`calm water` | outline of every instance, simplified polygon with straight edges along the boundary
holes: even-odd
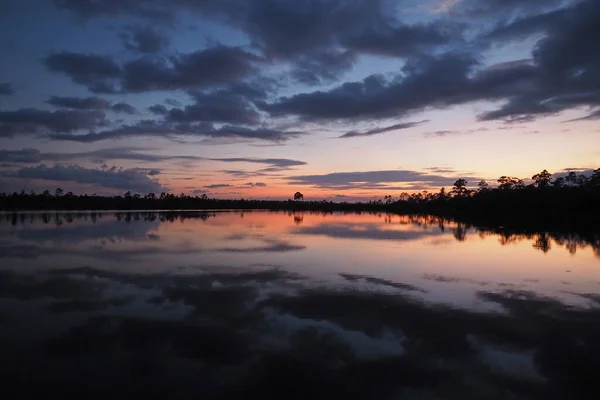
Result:
[[[599,398],[600,346],[600,234],[511,233],[501,229],[487,230],[433,218],[380,215],[251,212],[109,213],[66,213],[0,214],[0,379],[5,394],[73,394],[102,397],[120,394],[155,397],[240,398],[393,398],[420,399]]]

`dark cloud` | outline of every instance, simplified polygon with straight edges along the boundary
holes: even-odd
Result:
[[[299,166],[306,165],[306,162],[291,159],[275,158],[265,158],[267,159],[260,158],[238,157],[232,158],[214,158],[210,160],[225,162],[242,162],[249,163],[266,164],[275,167],[286,167]]]
[[[267,185],[266,183],[260,182],[254,182],[256,183],[251,182],[247,182],[245,185],[245,186],[254,187],[266,187]]]
[[[54,106],[68,108],[78,110],[107,110],[110,106],[110,102],[104,99],[97,97],[90,97],[84,98],[76,97],[72,97],[52,96],[45,102]]]
[[[422,121],[402,123],[384,127],[369,130],[364,132],[352,131],[346,133],[339,137],[340,138],[363,137],[376,135],[396,130],[400,130],[407,129],[420,125],[428,121],[427,119]]]
[[[255,71],[254,63],[258,61],[257,57],[237,47],[218,46],[185,54],[178,54],[166,58],[150,56],[138,58],[120,65],[112,59],[106,56],[65,52],[51,54],[44,59],[44,63],[50,71],[64,74],[69,77],[76,83],[86,86],[91,92],[98,93],[134,92],[202,88],[225,84],[247,76]]]
[[[175,99],[171,98],[167,98],[166,100],[165,98],[165,103],[173,107],[179,107],[181,106],[181,102]]]
[[[0,83],[0,96],[8,96],[14,94],[14,90],[11,84],[9,83]]]
[[[600,14],[600,5],[587,1],[571,11],[571,17],[558,29],[554,26],[547,36],[538,42],[532,60],[520,60],[483,67],[472,54],[451,52],[436,56],[427,56],[409,59],[399,75],[389,79],[374,74],[359,82],[347,82],[331,90],[297,94],[289,97],[282,97],[273,103],[258,103],[262,108],[275,116],[294,115],[309,121],[330,121],[348,119],[371,119],[402,116],[429,108],[439,108],[471,102],[505,100],[505,104],[498,109],[483,113],[479,119],[488,120],[505,119],[511,121],[523,121],[546,115],[555,114],[563,110],[580,106],[591,106],[600,104],[600,83],[595,72],[600,67],[598,43],[588,38],[595,36],[597,18]]]
[[[229,83],[240,78],[245,77],[256,70],[253,64],[259,58],[237,47],[218,46],[190,53],[173,56],[168,60],[152,58],[142,58],[126,63],[123,68],[122,87],[125,92],[138,92],[158,90],[189,89],[207,87]]]
[[[49,70],[64,74],[93,92],[118,93],[181,89],[193,92],[195,103],[169,110],[161,106],[150,110],[156,115],[164,115],[168,124],[154,123],[168,135],[178,131],[211,131],[206,136],[212,138],[252,138],[280,142],[282,135],[261,128],[251,132],[247,126],[265,126],[265,115],[311,122],[338,122],[373,121],[385,118],[405,118],[424,111],[479,102],[501,103],[477,116],[482,121],[524,122],[574,109],[589,108],[589,119],[595,118],[600,104],[600,46],[594,38],[599,36],[600,3],[594,0],[470,0],[437,2],[437,6],[420,6],[418,10],[431,13],[431,18],[414,21],[409,12],[397,12],[411,5],[385,0],[336,0],[299,2],[290,0],[233,1],[151,0],[54,0],[56,5],[84,19],[114,17],[135,18],[140,25],[129,27],[123,36],[128,46],[147,55],[121,62],[99,55],[64,52],[51,54],[43,60]],[[247,36],[250,45],[244,48],[219,45],[188,53],[157,56],[166,44],[161,33],[165,23],[176,25],[179,17],[190,13],[233,29]],[[360,80],[305,93],[276,97],[265,82],[256,85],[254,93],[234,88],[235,84],[260,76],[263,67],[282,67],[287,72],[279,78],[281,86],[296,82],[314,86],[339,81],[365,55],[405,60],[403,67],[386,75],[375,74]],[[485,65],[485,51],[525,38],[536,40],[529,59]],[[103,136],[119,136],[138,128],[131,127],[79,136],[79,141],[94,141]],[[15,126],[0,126],[0,136],[14,136]],[[198,123],[221,123],[241,126],[214,129]],[[382,132],[349,132],[342,137],[368,136]]]
[[[167,119],[174,122],[216,122],[240,124],[255,125],[260,122],[260,115],[247,96],[253,94],[248,94],[245,87],[240,88],[234,88],[222,89],[205,93],[197,93],[193,94],[195,103],[182,109],[178,108],[173,108],[168,112]]]
[[[459,25],[455,26],[448,23],[442,23],[438,21],[428,24],[417,24],[413,25],[397,24],[393,26],[390,24],[380,24],[367,26],[361,31],[355,34],[351,34],[343,39],[343,43],[349,48],[362,53],[382,55],[397,57],[411,57],[420,52],[434,47],[448,44],[452,41],[460,39],[461,35],[461,30]]]
[[[158,53],[165,49],[169,44],[169,39],[165,34],[165,33],[158,30],[151,26],[136,26],[125,29],[120,35],[126,48],[135,52],[151,54],[152,53]]]
[[[120,103],[113,104],[110,108],[113,112],[126,114],[131,115],[137,114],[138,110],[133,106],[129,104],[124,102],[120,102]]]
[[[301,57],[296,61],[291,74],[294,79],[299,82],[309,86],[314,86],[336,81],[338,80],[341,74],[348,71],[353,67],[357,57],[356,53],[347,50],[345,51],[335,50],[323,51]]]
[[[0,150],[0,162],[19,163],[38,163],[48,161],[56,162],[78,160],[90,160],[98,163],[102,163],[113,160],[130,160],[146,162],[156,162],[173,160],[192,161],[205,160],[205,158],[194,156],[186,156],[170,155],[152,154],[137,148],[132,148],[121,147],[117,148],[112,148],[102,149],[85,152],[60,153],[42,152],[36,149],[8,150]]]
[[[68,108],[74,110],[110,110],[117,113],[121,113],[131,115],[138,113],[137,109],[133,106],[127,103],[123,102],[112,104],[107,100],[97,97],[86,97],[88,98],[73,97],[51,96],[45,103],[58,107]]]
[[[205,188],[212,189],[226,188],[233,187],[232,185],[228,184],[211,184],[213,185],[208,185],[204,186]]]
[[[98,93],[114,93],[116,90],[114,81],[123,75],[123,70],[115,61],[108,57],[104,56],[89,54],[82,54],[70,52],[59,52],[48,55],[43,61],[45,65],[50,71],[64,74],[71,78],[73,82],[86,86],[91,92]]]
[[[513,88],[512,93],[506,95],[507,101],[500,109],[485,113],[481,116],[481,120],[502,119],[509,121],[529,121],[540,116],[556,114],[564,110],[585,106],[590,107],[600,107],[600,44],[591,38],[600,35],[600,28],[597,22],[600,17],[600,5],[597,1],[583,0],[570,8],[552,13],[521,19],[497,31],[495,35],[508,36],[536,31],[545,35],[535,44],[533,55],[533,75],[525,81],[523,88]]]
[[[157,115],[164,115],[168,114],[168,110],[165,105],[159,104],[158,104],[148,107],[148,110],[154,114]]]
[[[364,2],[329,1],[321,2],[316,1],[302,2],[280,1],[266,0],[268,1],[248,2],[246,10],[236,16],[234,23],[246,32],[254,44],[262,50],[268,57],[294,58],[299,54],[303,54],[315,49],[331,47],[335,43],[337,34],[341,31],[348,29],[355,24],[359,24],[373,15],[377,14],[381,2],[376,0],[370,6]]]
[[[160,0],[125,0],[121,1],[109,0],[53,0],[54,4],[58,7],[69,11],[81,18],[85,20],[101,17],[133,16],[151,19],[153,21],[165,23],[173,21],[174,16],[172,10],[167,2]]]
[[[78,131],[84,129],[91,129],[106,125],[105,114],[104,110],[66,110],[48,111],[32,108],[26,108],[13,111],[0,111],[0,127],[3,127],[12,136],[18,134],[52,132],[58,133]]]
[[[561,9],[546,13],[524,16],[512,21],[508,23],[500,24],[482,37],[491,43],[501,43],[507,41],[518,39],[522,39],[535,34],[542,34],[547,32],[552,29],[552,26],[563,21],[565,17],[568,13],[568,9]]]
[[[35,149],[9,150],[5,150],[1,149],[0,152],[0,162],[7,163],[36,163],[41,161],[42,157],[40,157],[40,151]]]
[[[552,9],[560,5],[565,2],[564,0],[464,0],[457,3],[452,10],[455,13],[470,17],[493,17],[506,18],[510,16],[544,12]],[[566,0],[567,3],[573,4],[579,0]]]
[[[118,147],[95,150],[86,152],[73,152],[65,153],[43,152],[37,149],[29,148],[18,150],[0,150],[0,163],[21,164],[33,164],[45,162],[70,162],[76,160],[89,160],[100,164],[110,162],[116,160],[128,160],[142,162],[154,163],[166,161],[214,161],[230,163],[235,162],[242,162],[267,165],[279,168],[306,165],[303,161],[288,159],[269,158],[265,159],[248,157],[244,158],[209,158],[197,156],[157,154],[148,152],[138,148]],[[194,179],[192,178],[179,178],[182,179]],[[256,186],[261,186],[260,181]],[[246,171],[239,172],[246,174]]]
[[[463,102],[469,99],[468,91],[471,84],[467,76],[472,72],[477,63],[475,59],[467,54],[448,53],[437,57],[425,57],[409,61],[403,68],[403,78],[389,79],[379,75],[372,75],[359,82],[347,82],[327,92],[320,91],[299,94],[289,97],[282,97],[276,102],[268,104],[260,103],[261,107],[275,116],[286,115],[296,115],[304,119],[313,121],[363,118],[368,119],[401,116],[413,111],[435,106],[440,107]]]
[[[296,137],[303,135],[303,132],[295,131],[282,131],[274,129],[264,128],[257,128],[253,129],[240,126],[224,125],[218,128],[216,128],[210,124],[201,123],[197,124],[186,124],[158,123],[152,120],[147,120],[131,125],[124,125],[119,128],[97,132],[92,132],[85,134],[66,134],[60,133],[50,134],[49,137],[54,140],[79,142],[86,143],[91,143],[104,140],[110,140],[121,139],[131,137],[159,137],[171,139],[178,136],[185,137],[201,137],[217,139],[222,138],[257,140],[261,140],[275,142],[283,142]]]
[[[82,184],[91,184],[99,187],[143,193],[167,191],[159,183],[149,178],[146,172],[131,169],[127,170],[90,169],[76,165],[65,165],[57,164],[51,167],[43,164],[38,166],[21,168],[13,173],[5,173],[5,176],[12,178],[25,179],[36,179],[56,181],[74,182]]]
[[[271,59],[297,60],[298,64],[294,74],[296,79],[311,84],[335,79],[351,65],[356,53],[382,54],[392,56],[405,56],[413,52],[447,44],[453,38],[458,35],[457,30],[438,22],[427,24],[407,24],[392,17],[395,13],[395,6],[392,2],[381,0],[342,0],[319,2],[314,1],[306,2],[268,0],[254,1],[205,1],[199,2],[184,0],[172,2],[131,0],[119,3],[108,1],[81,4],[67,0],[57,1],[58,5],[84,18],[126,15],[149,18],[156,22],[172,21],[177,12],[199,12],[205,17],[215,19],[243,32],[248,36],[253,46]],[[343,46],[349,51],[343,50],[334,55],[331,48]]]
[[[339,172],[321,175],[315,175],[293,176],[289,178],[289,185],[309,185],[322,188],[327,188],[341,190],[360,188],[369,188],[388,189],[392,188],[387,184],[412,184],[421,188],[429,186],[452,186],[456,179],[455,177],[449,177],[408,170],[384,170],[382,171],[344,172]],[[478,181],[479,179],[475,177],[465,177],[470,181]],[[403,191],[408,188],[402,188]]]

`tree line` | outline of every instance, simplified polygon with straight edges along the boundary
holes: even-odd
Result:
[[[135,210],[254,209],[311,211],[383,211],[400,213],[429,214],[455,218],[464,218],[481,222],[500,223],[509,220],[521,220],[542,222],[594,224],[600,222],[600,167],[590,176],[570,172],[565,176],[554,179],[548,171],[544,170],[532,176],[532,183],[528,184],[516,177],[502,176],[498,178],[494,187],[485,181],[478,182],[476,186],[470,186],[467,180],[458,178],[450,190],[442,188],[437,192],[424,191],[410,194],[405,192],[397,196],[387,195],[381,199],[362,202],[304,201],[304,196],[298,191],[287,201],[267,200],[225,199],[210,198],[207,194],[192,196],[184,194],[160,193],[137,194],[129,192],[117,196],[79,195],[58,188],[52,192],[48,190],[39,193],[23,191],[19,193],[0,194],[0,210]]]

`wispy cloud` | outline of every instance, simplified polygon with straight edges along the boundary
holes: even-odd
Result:
[[[373,129],[366,131],[361,132],[357,131],[350,131],[338,137],[340,138],[365,137],[366,137],[385,133],[398,130],[402,130],[411,128],[422,124],[428,122],[428,120],[422,120],[424,121],[410,122],[402,123]]]

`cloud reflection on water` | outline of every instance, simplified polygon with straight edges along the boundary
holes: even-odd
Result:
[[[463,227],[467,239],[440,246],[428,240],[432,237],[455,237],[456,223],[431,219],[386,218],[370,215],[303,215],[301,226],[284,214],[245,213],[243,219],[237,213],[199,214],[196,219],[143,214],[126,217],[107,214],[93,222],[78,216],[60,226],[39,216],[0,227],[1,258],[0,277],[0,337],[5,356],[0,368],[8,394],[42,393],[181,397],[190,393],[222,398],[309,397],[382,398],[566,398],[595,398],[599,393],[594,372],[600,367],[600,309],[591,285],[600,280],[596,258],[586,250],[595,245],[590,235],[547,235],[553,241],[575,241],[581,253],[538,252],[529,247],[539,233],[520,234],[508,247],[488,238],[504,238],[495,231]],[[478,271],[461,269],[461,265],[478,263],[468,248],[532,256],[522,264],[544,258],[548,274],[505,283],[501,271],[491,269],[486,280],[478,278]],[[566,257],[584,278],[549,294],[538,292],[557,273],[547,256]],[[383,255],[356,273],[348,267],[362,252]],[[418,263],[436,262],[435,253],[447,254],[446,261],[432,273]],[[473,293],[472,306],[453,302],[454,296]],[[390,254],[394,256],[395,274],[386,268]],[[308,262],[314,259],[323,267],[319,275]],[[400,249],[388,246],[399,242],[412,244]],[[582,301],[566,303],[559,294]],[[102,232],[116,240],[102,241]],[[373,241],[389,247],[373,247]]]

